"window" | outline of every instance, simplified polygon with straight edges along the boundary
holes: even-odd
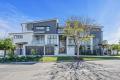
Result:
[[[42,35],[37,35],[36,37],[35,35],[36,42],[40,44],[44,44],[44,36]]]
[[[46,27],[46,31],[50,31],[50,27]]]
[[[33,25],[30,23],[31,24],[27,24],[26,27],[27,31],[32,31],[33,29]]]
[[[14,35],[14,39],[22,39],[23,37],[23,35]]]
[[[100,29],[99,28],[96,28],[92,29],[92,31],[100,31]]]
[[[57,44],[57,35],[50,35],[46,38],[48,38],[48,44]]]
[[[70,38],[69,39],[69,45],[73,45],[74,43],[74,39]]]
[[[38,30],[44,29],[44,27],[41,27],[39,26],[35,28]]]
[[[64,30],[62,29],[58,29],[58,33],[64,33]]]

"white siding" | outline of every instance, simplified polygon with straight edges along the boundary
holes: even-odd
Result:
[[[67,49],[67,55],[70,56],[74,56],[75,54],[75,47],[73,46],[68,46]]]
[[[33,33],[22,33],[24,34],[20,34],[21,35],[23,35],[23,38],[19,39],[14,39],[14,35],[18,35],[20,35],[19,34],[14,34],[12,35],[14,44],[16,43],[23,42],[28,42],[28,44],[31,44],[32,40],[32,37]]]

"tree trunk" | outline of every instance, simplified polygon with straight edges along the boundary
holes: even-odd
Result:
[[[119,52],[117,49],[117,54],[118,56],[118,52]]]
[[[13,48],[12,51],[13,55],[15,55],[14,50]]]
[[[5,62],[6,54],[6,49],[4,49],[4,51],[3,62]]]

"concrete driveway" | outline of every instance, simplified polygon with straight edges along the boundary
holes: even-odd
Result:
[[[102,60],[100,61],[95,61],[79,62],[65,62],[57,63],[53,62],[49,63],[44,63],[28,64],[0,64],[0,80],[120,80],[120,60]]]

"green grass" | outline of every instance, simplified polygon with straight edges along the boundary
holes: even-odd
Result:
[[[77,57],[73,56],[45,56],[41,57],[22,57],[12,58],[8,58],[7,57],[6,62],[27,62],[31,61],[40,62],[61,62],[59,61],[69,62],[77,60],[91,61],[95,60],[93,61],[98,60],[120,60],[120,56],[82,56],[78,59]],[[2,62],[2,59],[0,59],[0,62]]]
[[[45,56],[41,58],[40,57],[39,61],[46,62],[53,62],[66,61],[73,61],[73,58],[75,57],[63,56],[58,56],[60,57],[54,56]]]
[[[120,60],[120,56],[86,56],[88,57],[83,57],[82,56],[83,60],[87,61],[96,60]]]
[[[57,57],[43,57],[38,61],[49,62],[56,62],[57,61]]]
[[[41,58],[40,57],[39,61],[46,62],[57,62],[62,61],[66,62],[69,61],[73,61],[78,60],[77,57],[73,56],[45,56]],[[106,56],[88,56],[84,57],[86,56],[82,57],[84,56],[80,57],[79,61],[80,60],[88,61],[99,60],[120,60],[120,56],[108,56],[110,57]]]

